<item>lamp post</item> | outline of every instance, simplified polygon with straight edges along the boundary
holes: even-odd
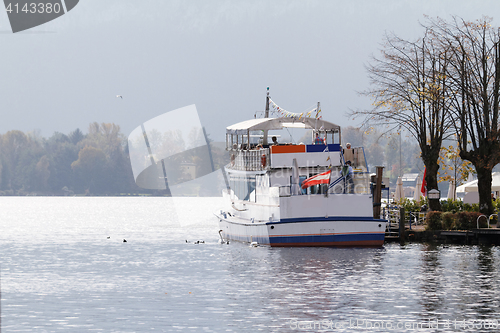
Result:
[[[400,143],[399,152],[400,153],[399,160],[399,176],[402,177],[402,140],[401,125],[399,128]]]

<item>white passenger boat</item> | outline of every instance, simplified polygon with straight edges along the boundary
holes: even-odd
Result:
[[[378,247],[384,244],[386,220],[373,217],[373,204],[368,171],[363,148],[341,149],[341,130],[338,125],[319,119],[319,106],[311,113],[316,113],[316,117],[310,117],[311,114],[292,114],[281,109],[283,117],[269,118],[269,103],[279,109],[269,98],[268,92],[265,117],[241,122],[226,128],[226,148],[230,154],[230,162],[225,168],[229,187],[225,194],[230,204],[227,209],[215,213],[219,221],[221,237],[225,240],[233,240],[277,247],[302,246],[365,246]],[[279,136],[278,131],[288,132],[299,129],[310,135],[312,144],[296,143],[276,143],[270,140],[274,136],[284,139],[285,135]],[[353,169],[352,181],[348,181],[345,155],[351,161]]]

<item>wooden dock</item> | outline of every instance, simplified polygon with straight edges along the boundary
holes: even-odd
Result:
[[[389,210],[387,216],[388,222],[386,226],[385,242],[393,242],[397,241],[403,244],[407,241],[422,242],[429,242],[448,243],[473,245],[478,244],[491,245],[500,245],[500,224],[494,225],[490,225],[489,228],[485,228],[466,230],[443,230],[431,231],[425,230],[425,226],[422,222],[419,216],[414,216],[410,215],[409,221],[406,221],[406,215],[404,209],[400,207],[400,210]]]
[[[500,245],[500,229],[495,228],[491,228],[487,229],[485,228],[483,229],[476,229],[461,231],[440,231],[439,236],[447,242],[451,243],[468,244]]]
[[[500,245],[500,228],[490,228],[466,230],[449,230],[427,231],[421,227],[419,228],[414,228],[410,229],[406,228],[405,233],[405,241],[416,242],[434,242],[448,244],[481,245]],[[385,241],[388,242],[401,241],[398,234],[394,233],[386,233]]]

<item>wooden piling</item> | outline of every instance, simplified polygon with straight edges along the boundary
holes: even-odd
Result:
[[[400,209],[399,229],[399,237],[400,243],[404,243],[405,241],[405,209],[406,208],[402,207]]]
[[[376,219],[380,219],[381,201],[382,180],[383,172],[383,168],[385,168],[381,166],[377,166],[376,169],[376,177],[374,194],[373,203],[373,218]]]

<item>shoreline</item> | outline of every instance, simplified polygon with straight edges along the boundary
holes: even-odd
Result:
[[[445,244],[474,245],[500,245],[500,229],[494,228],[490,228],[488,229],[456,230],[417,230],[413,229],[411,230],[407,229],[404,233],[404,239],[396,238],[386,238],[385,243],[396,242],[405,243],[407,242]]]

